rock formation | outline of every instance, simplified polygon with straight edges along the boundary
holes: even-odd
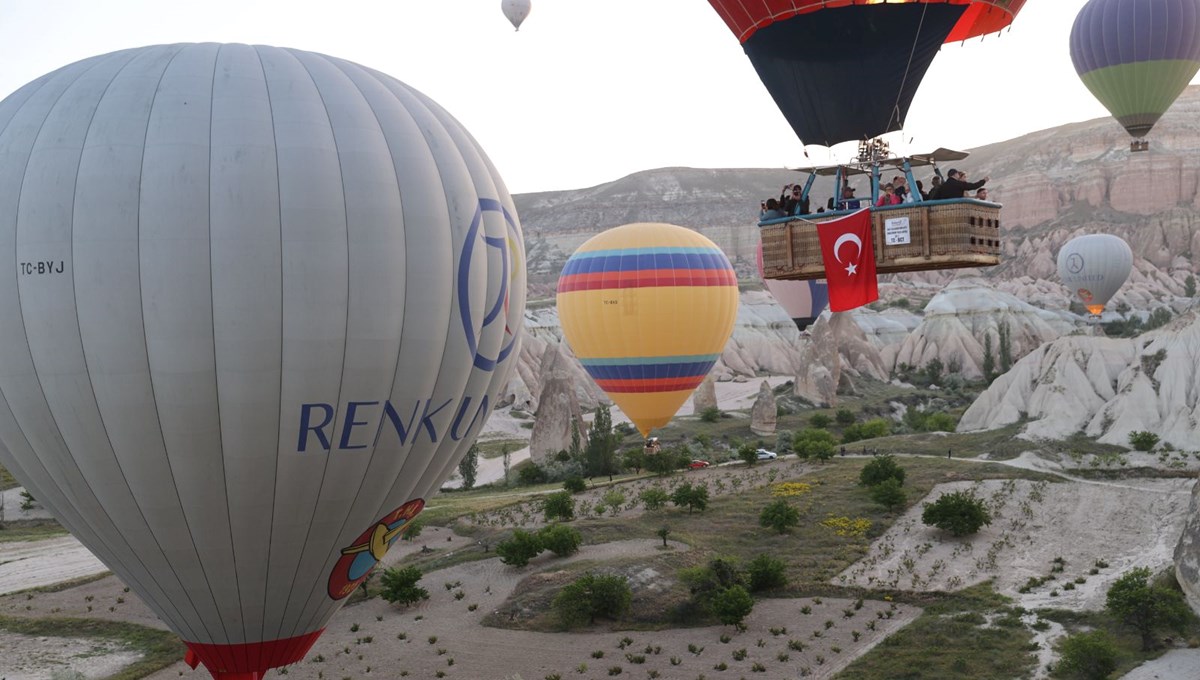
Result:
[[[768,381],[764,380],[761,385],[758,394],[751,411],[751,421],[750,428],[753,433],[763,437],[775,434],[777,422],[777,407],[773,391]]]
[[[713,375],[710,373],[702,382],[693,394],[693,412],[697,414],[702,414],[709,409],[719,408]]]
[[[882,381],[888,379],[889,371],[885,366],[879,350],[856,321],[853,313],[824,314],[811,328],[811,335],[803,346],[796,366],[794,394],[816,405],[831,406],[836,404],[836,394],[853,390],[853,379],[863,376]]]
[[[1029,419],[1022,437],[1059,439],[1080,431],[1107,443],[1128,446],[1130,431],[1147,430],[1158,434],[1162,442],[1186,451],[1200,450],[1200,319],[1192,310],[1162,328],[1131,339],[1116,339],[1079,335],[1064,337],[1035,349],[994,382],[965,412],[959,424],[959,431],[990,429]]]
[[[577,425],[583,433],[581,408],[573,384],[572,361],[554,345],[544,356],[539,376],[542,387],[530,442],[530,456],[536,462],[541,462],[560,451],[569,449],[572,437],[572,426]]]
[[[1015,361],[1042,344],[1074,330],[1072,315],[1039,309],[1008,294],[994,289],[980,278],[955,280],[935,296],[925,307],[923,321],[898,345],[883,350],[884,361],[894,367],[903,364],[919,368],[924,366],[934,359],[939,359],[948,373],[959,373],[973,379],[982,378],[986,341],[990,336],[993,359],[1000,366],[1000,329],[1005,326],[1009,331],[1011,361]]]
[[[1189,604],[1194,611],[1200,613],[1200,484],[1193,484],[1192,492],[1186,522],[1174,552],[1174,558],[1176,578]]]

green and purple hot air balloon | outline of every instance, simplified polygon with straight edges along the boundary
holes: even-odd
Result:
[[[1070,37],[1070,52],[1075,67],[1085,85],[1134,138],[1144,137],[1185,88],[1200,68],[1200,0],[1090,0],[1077,15]]]

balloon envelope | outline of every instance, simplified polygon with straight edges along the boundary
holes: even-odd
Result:
[[[203,663],[217,677],[250,677],[302,658],[324,626],[453,469],[485,421],[516,359],[525,293],[521,234],[509,194],[485,155],[462,127],[434,102],[389,76],[343,60],[306,52],[261,46],[201,44],[144,47],[86,59],[40,78],[0,102],[0,410],[0,460],[65,526],[129,585],[189,646],[189,661]]]
[[[762,245],[760,241],[757,250],[756,257],[758,273],[768,291],[794,322],[799,330],[803,331],[818,318],[828,305],[828,286],[825,279],[804,280],[800,281],[765,279],[763,269]]]
[[[1117,236],[1105,234],[1094,234],[1077,237],[1065,244],[1059,252],[1057,260],[1058,273],[1063,283],[1084,305],[1091,314],[1098,315],[1102,313],[1106,304],[1127,280],[1132,268],[1132,253],[1126,242]]]
[[[942,44],[991,33],[1008,26],[1024,4],[1024,0],[877,0],[798,0],[778,1],[708,0],[742,45],[760,78],[803,143],[827,145],[873,137],[901,128],[916,90]]]
[[[511,22],[515,29],[519,30],[519,27],[528,16],[531,10],[531,0],[502,0],[502,10],[506,17]]]
[[[1084,84],[1132,136],[1141,137],[1148,133],[1200,69],[1200,0],[1090,0],[1077,14],[1070,36],[1070,53],[1076,70]]]
[[[738,305],[737,277],[725,255],[712,241],[692,230],[668,224],[638,223],[610,229],[584,242],[567,261],[558,283],[557,308],[565,339],[590,375],[646,437],[652,429],[665,425],[715,364],[732,332]]]

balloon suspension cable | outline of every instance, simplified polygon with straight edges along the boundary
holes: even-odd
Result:
[[[899,106],[915,54],[919,41],[924,22],[929,5],[929,3],[922,3],[922,13],[906,65],[897,93],[897,97],[888,124],[889,129],[893,119],[903,128],[903,121],[900,120],[900,111]]]

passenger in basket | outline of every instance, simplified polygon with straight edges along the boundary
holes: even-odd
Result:
[[[923,182],[919,180],[916,181],[917,192],[920,195],[922,200],[930,200],[930,195],[925,191]]]
[[[988,181],[989,176],[977,182],[971,183],[965,182],[966,174],[951,168],[947,175],[947,179],[942,184],[941,190],[938,195],[938,198],[944,200],[964,198],[967,191],[972,191],[980,188]]]
[[[942,178],[940,175],[935,174],[931,179],[931,187],[926,196],[926,200],[938,200],[941,198]]]
[[[856,210],[861,208],[861,201],[854,196],[855,190],[847,184],[843,186],[842,196],[838,203],[837,210]]]
[[[899,197],[895,194],[895,190],[893,184],[889,183],[883,186],[883,191],[880,195],[876,203],[876,207],[880,207],[893,205],[897,205],[901,202]]]
[[[760,221],[772,220],[782,218],[788,216],[780,208],[778,201],[774,197],[766,200],[766,208],[760,213]]]
[[[978,199],[976,200],[988,201],[988,191],[986,187],[978,189],[975,194],[974,198]]]
[[[894,191],[899,203],[907,203],[914,201],[908,189],[906,182],[906,177],[902,175],[898,175],[893,178],[892,183]]]
[[[801,215],[809,213],[809,200],[803,196],[802,188],[798,185],[786,185],[779,201],[782,210],[788,215]]]

